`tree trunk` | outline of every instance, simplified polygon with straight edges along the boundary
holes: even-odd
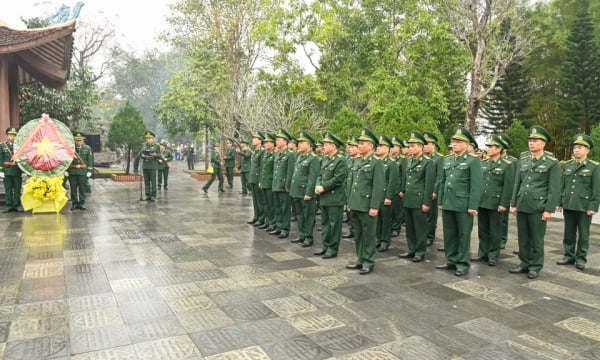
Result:
[[[465,124],[464,125],[471,134],[475,136],[476,126],[476,121],[478,114],[480,106],[481,101],[474,96],[469,96],[466,114]]]

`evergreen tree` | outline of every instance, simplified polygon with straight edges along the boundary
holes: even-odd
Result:
[[[122,146],[126,146],[126,155],[130,150],[134,154],[141,149],[144,139],[145,126],[142,120],[143,118],[139,110],[128,100],[118,111],[113,118],[109,128],[107,145],[114,149]],[[126,173],[129,174],[130,166],[130,157],[127,154],[126,159],[127,159]]]
[[[521,153],[528,150],[528,131],[519,120],[516,120],[507,128],[505,134],[511,139],[512,145],[508,150],[508,153],[513,156],[519,158]]]

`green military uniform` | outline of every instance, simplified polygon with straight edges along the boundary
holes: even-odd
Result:
[[[229,188],[233,188],[234,171],[236,155],[235,149],[231,145],[232,143],[229,139],[227,142],[227,147],[225,151],[224,158],[224,164],[226,171],[226,177]]]
[[[395,165],[397,168],[399,176],[398,178],[396,191],[392,200],[392,208],[393,212],[392,219],[392,237],[399,235],[402,225],[404,221],[404,217],[402,203],[402,199],[400,196],[400,188],[402,184],[404,177],[404,165],[405,157],[399,153],[395,156],[390,156],[392,160],[396,163]],[[393,145],[397,146],[402,147],[402,140],[397,136],[393,136],[391,139]]]
[[[556,262],[560,265],[571,264],[575,263],[577,268],[583,270],[587,261],[587,256],[589,249],[590,228],[593,214],[597,213],[600,203],[600,164],[585,157],[582,161],[570,160],[565,164],[562,177],[560,206],[564,214],[564,235],[563,239],[564,257],[562,261]],[[594,146],[590,137],[584,134],[574,136],[573,145],[582,145],[591,150]]]
[[[187,163],[188,170],[194,170],[195,154],[195,150],[192,144],[190,144],[185,148],[184,153],[184,155],[186,159]]]
[[[460,276],[468,272],[470,265],[469,251],[473,224],[473,216],[467,210],[475,211],[480,205],[482,175],[480,158],[470,155],[466,151],[459,155],[454,154],[444,157],[438,193],[438,199],[443,211],[442,215],[444,239],[444,248],[446,259],[446,264],[438,266],[439,269],[456,269],[456,275]],[[452,139],[470,143],[475,141],[472,136],[464,127],[458,126]]]
[[[478,211],[478,235],[479,239],[478,256],[472,260],[480,260],[487,261],[490,266],[495,266],[500,252],[503,230],[503,219],[510,208],[510,196],[511,198],[514,182],[514,167],[512,162],[508,159],[500,155],[496,160],[490,158],[482,162],[482,172],[483,176],[482,187],[482,193]],[[496,146],[501,149],[505,149],[505,143],[496,135],[492,135],[486,146]]]
[[[258,227],[265,225],[265,209],[262,207],[265,201],[262,190],[259,186],[261,174],[262,160],[264,150],[262,146],[262,140],[264,140],[264,134],[259,131],[253,135],[253,142],[254,146],[251,158],[250,168],[248,180],[252,192],[253,212],[253,218],[247,221],[247,223],[254,225]]]
[[[405,213],[405,225],[407,244],[407,252],[398,256],[402,258],[412,258],[412,261],[417,262],[423,261],[426,251],[427,245],[427,236],[429,232],[429,228],[423,226],[427,221],[427,215],[432,209],[433,200],[432,195],[434,190],[435,176],[434,162],[422,153],[416,157],[408,157],[406,160],[406,169],[400,189],[403,201],[403,206]],[[423,135],[417,131],[412,131],[407,141],[413,143],[418,143],[424,145],[426,141]],[[423,205],[430,207],[427,212],[424,211]]]
[[[375,264],[376,236],[377,216],[373,216],[370,212],[378,209],[385,196],[384,189],[385,178],[383,165],[382,161],[377,159],[372,153],[366,155],[361,153],[362,157],[356,164],[353,173],[352,185],[348,202],[350,210],[351,220],[355,229],[355,246],[357,259],[355,264],[346,266],[352,268],[360,268],[361,274],[369,274],[373,269]],[[372,143],[375,148],[378,144],[378,138],[368,129],[362,129],[359,141],[367,141]]]
[[[0,145],[0,173],[2,174],[5,192],[5,201],[7,209],[3,212],[17,212],[23,211],[20,200],[22,184],[22,171],[13,159],[13,155],[15,150],[14,145],[14,137],[13,137]],[[10,127],[6,129],[6,135],[11,135],[16,136],[18,131],[15,127]]]
[[[91,147],[82,143],[78,146],[77,142],[85,140],[85,136],[80,132],[77,132],[72,135],[76,143],[75,150],[75,157],[69,167],[68,172],[72,206],[71,207],[71,211],[78,208],[84,210],[86,209],[85,203],[86,183],[88,176],[91,176],[93,169],[93,157]]]
[[[273,148],[269,150],[265,149],[262,158],[259,185],[263,193],[263,202],[262,206],[264,210],[265,214],[264,224],[260,228],[266,229],[268,231],[273,231],[275,228],[275,223],[274,204],[272,188],[273,182],[273,173],[275,152]],[[264,143],[269,142],[273,145],[275,142],[275,134],[266,134],[265,136]]]
[[[320,159],[310,150],[305,153],[299,152],[297,155],[291,184],[290,193],[295,210],[298,229],[298,238],[292,242],[298,242],[304,247],[310,246],[314,243],[313,231],[315,222],[316,208],[316,201],[315,188],[320,169]],[[307,142],[313,147],[314,141],[307,132],[302,132],[298,138],[299,142]]]
[[[239,169],[241,176],[241,195],[247,195],[249,191],[250,187],[248,182],[249,178],[249,175],[251,167],[252,151],[249,149],[239,151],[240,159]],[[248,142],[242,141],[240,144],[244,146],[249,146]]]
[[[379,207],[379,212],[377,217],[376,236],[376,247],[381,252],[387,251],[391,242],[391,238],[393,215],[392,201],[398,193],[398,189],[399,169],[396,162],[387,154],[380,159],[382,163],[384,171],[384,187],[383,185],[384,198]],[[387,145],[388,149],[392,147],[391,139],[385,135],[380,135],[378,140],[380,145]],[[385,200],[389,200],[389,204],[385,204]]]
[[[554,212],[560,200],[560,180],[561,182],[559,163],[557,159],[545,152],[538,158],[534,158],[531,153],[527,153],[519,159],[512,198],[512,206],[517,210],[517,221],[520,265],[516,268],[509,270],[513,273],[528,272],[528,277],[532,279],[537,277],[539,271],[544,267],[544,240],[547,222],[541,219],[544,212]],[[529,135],[530,139],[542,139],[547,143],[552,139],[545,129],[539,126],[532,126]]]
[[[357,152],[355,157],[348,156],[346,159],[346,162],[348,173],[345,186],[346,200],[349,196],[352,183],[352,170],[356,161],[360,158],[360,154]],[[349,220],[349,209],[346,202],[345,211],[347,215],[348,221],[348,233],[342,235],[342,238],[355,238],[354,229],[352,224]],[[348,146],[358,146],[358,138],[355,136],[350,136],[346,144],[348,150]]]
[[[507,212],[502,213],[502,228],[501,243],[500,248],[503,249],[505,248],[508,238],[509,211],[505,211]],[[505,150],[502,157],[508,160],[511,164],[513,174],[516,174],[516,168],[518,161],[518,159],[511,155]],[[498,136],[502,142],[505,146],[506,149],[510,148],[512,145],[510,138],[504,134]],[[513,180],[513,187],[514,185],[514,178]]]
[[[202,188],[205,193],[207,193],[210,187],[217,177],[219,181],[218,186],[218,192],[224,192],[223,185],[224,180],[223,178],[221,164],[221,156],[219,150],[219,143],[213,145],[213,150],[210,155],[211,166],[213,167],[213,172],[210,178],[206,184]]]
[[[145,142],[142,146],[142,148],[137,157],[144,161],[142,166],[145,189],[146,200],[151,201],[155,200],[157,192],[157,178],[158,158],[160,155],[160,149],[158,144]],[[146,139],[154,138],[154,132],[146,131],[145,135]]]
[[[437,192],[439,188],[441,175],[442,172],[443,156],[439,154],[435,149],[434,151],[425,155],[430,158],[433,163],[435,181],[434,188],[434,192],[436,195],[432,200],[431,210],[426,214],[427,220],[427,246],[432,245],[435,239],[438,219],[438,205]],[[424,132],[423,135],[426,141],[434,144],[435,148],[438,148],[438,138],[432,133],[428,132]]]
[[[273,235],[278,235],[279,239],[289,237],[291,212],[291,200],[289,194],[294,168],[294,157],[287,148],[287,142],[292,138],[284,129],[280,129],[275,138],[280,138],[286,140],[286,146],[281,150],[275,152],[274,157],[272,190],[274,203],[275,229],[269,233]]]
[[[322,236],[322,250],[313,254],[328,258],[337,256],[338,253],[343,219],[343,208],[346,201],[345,184],[348,172],[345,158],[339,150],[330,156],[326,155],[322,156],[320,172],[315,185],[322,187],[323,191],[319,196],[321,210]],[[335,145],[338,149],[343,145],[342,141],[329,131],[322,142],[328,142]]]
[[[161,189],[164,181],[164,189],[167,190],[168,188],[168,180],[170,168],[170,164],[172,164],[173,159],[173,155],[170,149],[166,149],[160,152],[160,156],[157,161],[158,161],[157,169],[158,173],[158,189]]]

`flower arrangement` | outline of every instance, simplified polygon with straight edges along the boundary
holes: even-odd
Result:
[[[24,188],[24,192],[31,192],[32,196],[37,199],[44,200],[52,200],[56,199],[61,191],[65,191],[62,185],[64,177],[61,173],[61,175],[54,177],[30,177],[27,181]]]

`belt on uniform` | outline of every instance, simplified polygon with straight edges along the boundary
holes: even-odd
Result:
[[[83,168],[87,168],[87,165],[83,164],[81,165],[77,164],[79,165],[70,165],[69,169],[70,168],[74,168],[76,169]]]

